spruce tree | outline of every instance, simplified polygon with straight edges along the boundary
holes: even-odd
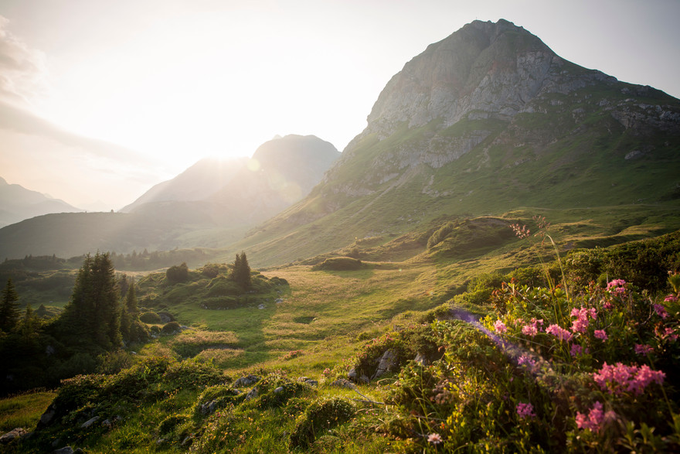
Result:
[[[13,330],[16,326],[20,316],[18,299],[18,295],[14,288],[11,277],[7,282],[7,283],[2,293],[2,299],[0,303],[0,329],[6,332]]]
[[[107,350],[120,346],[121,341],[120,324],[121,312],[119,291],[117,287],[113,265],[108,254],[97,253],[94,258],[87,256],[78,274],[71,299],[65,308],[62,318],[65,334],[72,336],[78,336],[80,343],[93,343]]]
[[[250,290],[252,285],[251,278],[251,271],[247,259],[245,252],[242,252],[240,255],[236,253],[236,257],[232,276],[234,281],[238,284],[245,290]]]

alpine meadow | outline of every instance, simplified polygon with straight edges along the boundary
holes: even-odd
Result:
[[[613,76],[568,61],[523,27],[502,19],[496,22],[475,20],[412,58],[386,83],[368,115],[366,127],[341,151],[318,136],[291,134],[264,142],[250,158],[202,159],[173,178],[156,185],[117,212],[39,212],[24,199],[30,191],[13,187],[13,210],[2,208],[8,224],[0,229],[0,444],[7,453],[455,453],[680,452],[680,100],[653,87],[622,82]]]

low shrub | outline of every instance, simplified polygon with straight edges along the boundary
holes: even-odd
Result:
[[[325,260],[320,264],[313,266],[311,270],[339,271],[349,271],[358,270],[362,268],[362,262],[357,259],[349,257],[333,257]]]
[[[318,435],[325,433],[330,429],[336,426],[343,424],[352,419],[356,411],[354,404],[336,396],[335,398],[318,400],[309,405],[302,416],[297,421],[295,427],[290,437],[290,445],[293,449],[297,448],[306,449],[314,442]]]
[[[155,312],[150,311],[148,312],[142,313],[139,318],[143,322],[149,324],[158,324],[162,323],[162,320],[160,316]]]

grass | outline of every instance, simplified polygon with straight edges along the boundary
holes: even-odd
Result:
[[[15,428],[24,428],[30,430],[34,429],[41,416],[56,396],[56,392],[41,391],[43,392],[32,392],[6,398],[0,399],[0,432],[5,433]]]

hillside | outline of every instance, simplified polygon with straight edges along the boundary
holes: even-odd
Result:
[[[333,145],[314,136],[291,135],[267,142],[257,149],[247,166],[245,160],[219,162],[212,160],[201,161],[174,179],[154,187],[121,213],[89,213],[45,215],[0,229],[0,258],[22,258],[27,255],[57,255],[61,257],[70,257],[98,251],[112,251],[129,254],[136,250],[163,251],[179,248],[209,247],[214,248],[224,247],[240,239],[247,230],[284,209],[308,193],[340,154]]]
[[[17,184],[9,184],[2,178],[0,178],[0,227],[15,223],[30,218],[50,213],[77,212],[83,211],[81,209],[74,207],[61,200],[52,198],[44,194],[27,189]]]
[[[595,70],[586,69],[559,57],[537,37],[522,28],[502,20],[497,23],[474,21],[414,58],[388,82],[371,111],[366,129],[347,146],[340,159],[309,196],[253,231],[235,248],[251,248],[267,258],[264,263],[280,263],[338,248],[362,237],[405,232],[440,216],[497,214],[519,207],[581,208],[640,204],[677,206],[680,162],[680,101],[650,87],[627,84]]]

